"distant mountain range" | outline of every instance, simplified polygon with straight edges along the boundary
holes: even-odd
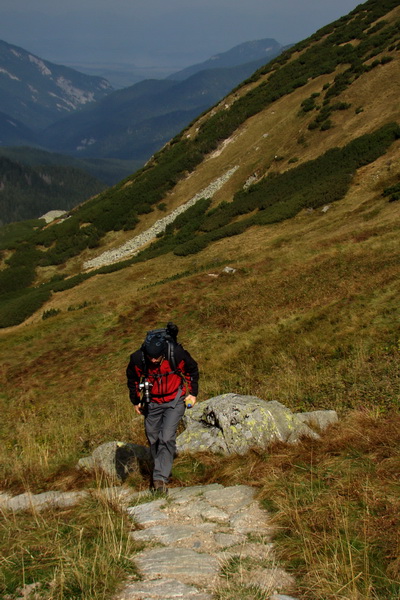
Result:
[[[258,67],[265,63],[265,58],[234,67],[203,70],[183,80],[147,80],[125,89],[114,92],[96,104],[55,123],[42,132],[40,139],[42,146],[57,151],[81,157],[95,157],[146,160],[202,112],[215,104],[237,85],[252,74]]]
[[[218,54],[205,61],[186,68],[169,76],[168,78],[177,81],[185,79],[201,71],[219,68],[226,68],[235,67],[239,65],[261,61],[261,65],[264,64],[280,53],[284,49],[276,40],[267,38],[265,39],[257,40],[243,43],[223,53]]]
[[[280,53],[284,48],[275,40],[266,39],[245,43],[206,61],[183,70],[165,80],[146,80],[124,89],[114,91],[106,79],[80,73],[72,69],[47,62],[15,46],[0,41],[0,146],[35,145],[47,150],[70,154],[78,157],[132,159],[142,164],[194,118],[219,100],[258,68]]]
[[[70,68],[54,64],[38,57],[19,47],[0,41],[0,111],[9,116],[11,120],[22,123],[34,132],[39,131],[68,114],[88,104],[96,102],[111,92],[112,88],[108,81],[102,78],[83,74]],[[9,144],[11,140],[2,138],[0,142]]]

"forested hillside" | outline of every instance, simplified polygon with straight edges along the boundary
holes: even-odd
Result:
[[[8,223],[38,218],[51,209],[67,210],[72,208],[84,200],[99,193],[106,186],[83,171],[72,167],[50,166],[34,167],[24,166],[5,157],[0,156],[0,224],[4,225]]]

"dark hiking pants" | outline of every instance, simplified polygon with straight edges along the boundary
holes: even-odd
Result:
[[[151,454],[154,461],[153,481],[159,480],[167,482],[171,472],[176,449],[176,435],[178,424],[184,413],[186,407],[183,399],[179,398],[167,403],[162,404],[152,403],[148,404],[148,411],[145,418],[145,429],[150,448]]]

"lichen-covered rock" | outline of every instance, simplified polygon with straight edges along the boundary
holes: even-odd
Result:
[[[282,404],[276,401],[267,402],[257,397],[228,393],[195,405],[191,410],[186,412],[184,419],[186,429],[177,439],[177,449],[182,451],[209,450],[226,454],[243,454],[253,447],[265,447],[273,441],[296,442],[303,436],[318,437],[306,424]]]

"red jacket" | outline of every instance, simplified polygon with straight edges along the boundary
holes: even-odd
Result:
[[[191,356],[179,343],[174,349],[176,368],[175,372],[166,357],[159,364],[155,364],[147,360],[141,348],[132,354],[126,371],[128,388],[131,402],[136,405],[140,403],[140,394],[139,383],[145,378],[151,385],[151,401],[160,404],[174,400],[180,389],[182,390],[182,396],[189,394],[197,397],[198,391],[198,384],[199,374],[197,362]]]

